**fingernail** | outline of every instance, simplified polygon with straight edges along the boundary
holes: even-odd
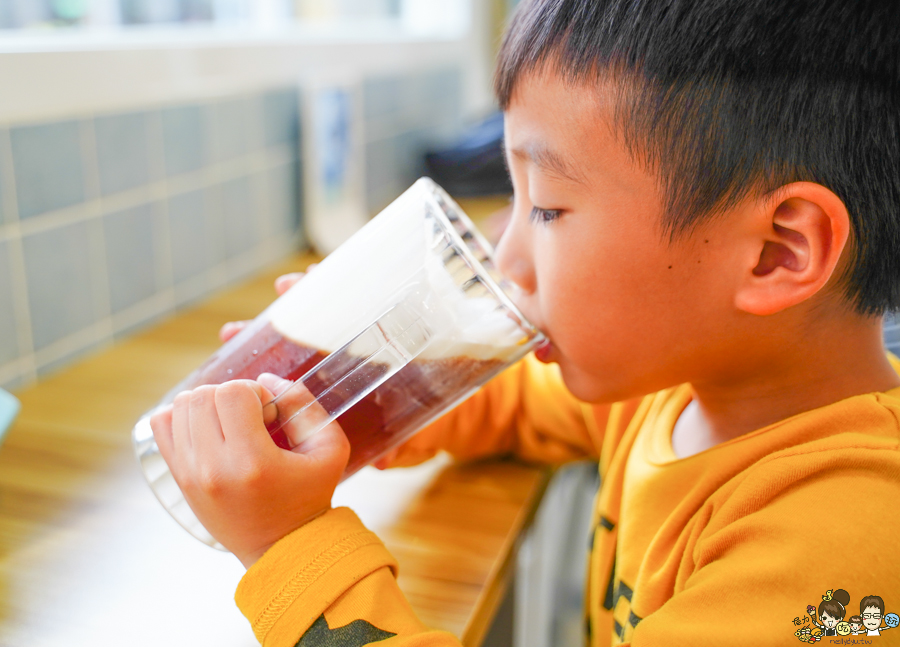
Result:
[[[277,375],[270,373],[262,373],[257,378],[257,382],[268,388],[274,392],[276,390],[282,390],[291,384],[291,382]]]
[[[295,282],[303,277],[303,273],[296,272],[281,276],[276,279],[276,286],[280,286],[286,283],[291,282]]]

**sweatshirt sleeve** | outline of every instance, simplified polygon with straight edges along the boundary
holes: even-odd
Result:
[[[415,645],[459,647],[461,643],[451,633],[427,629],[417,618],[396,583],[397,564],[378,537],[364,527],[356,515],[346,507],[329,511],[285,537],[268,550],[243,576],[235,595],[237,605],[250,622],[256,637],[264,647],[299,647],[331,645],[349,647],[384,641],[385,647],[409,647]]]
[[[414,436],[402,446],[391,467],[415,465],[433,456],[440,450],[446,451],[459,460],[472,460],[489,456],[512,455],[529,462],[555,465],[586,458],[597,458],[608,408],[588,405],[575,398],[564,385],[557,366],[542,364],[529,355],[489,383],[465,402]]]

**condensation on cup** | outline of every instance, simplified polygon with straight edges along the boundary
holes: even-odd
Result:
[[[295,383],[274,401],[276,419],[268,428],[274,442],[288,451],[336,418],[351,444],[351,454],[343,478],[352,475],[470,396],[483,384],[545,341],[540,332],[524,318],[503,290],[504,283],[493,264],[491,246],[447,194],[430,179],[422,178],[276,301],[163,398],[159,405],[140,419],[133,430],[134,448],[145,476],[160,502],[183,527],[206,544],[220,548],[188,507],[154,441],[148,420],[157,409],[170,405],[178,392],[235,379],[256,379],[261,373],[273,373]]]

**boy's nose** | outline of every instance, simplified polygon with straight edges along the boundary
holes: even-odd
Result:
[[[512,217],[497,246],[496,253],[496,260],[498,268],[502,274],[524,292],[530,294],[535,293],[537,286],[533,262],[532,229],[528,221],[527,213],[523,214],[523,206],[517,203],[514,207]]]

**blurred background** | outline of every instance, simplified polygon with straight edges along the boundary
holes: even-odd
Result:
[[[0,0],[0,387],[16,389],[309,245],[326,254],[425,172],[423,153],[453,144],[465,129],[493,111],[490,79],[499,33],[515,0],[23,0]]]

